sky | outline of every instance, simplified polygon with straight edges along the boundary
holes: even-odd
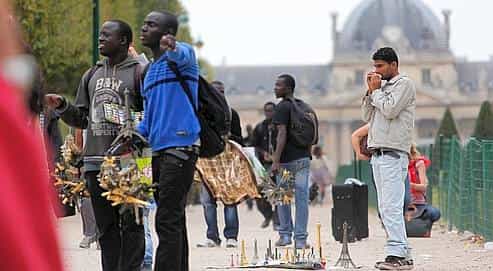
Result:
[[[189,13],[189,21],[194,38],[199,38],[204,41],[204,46],[198,53],[214,65],[226,64],[231,65],[276,65],[299,64],[327,64],[332,59],[331,12],[339,13],[338,26],[340,32],[351,11],[359,4],[361,0],[197,0],[182,0]],[[442,9],[452,9],[451,22],[451,44],[452,50],[457,57],[466,57],[469,61],[488,60],[493,53],[493,0],[421,0],[428,5],[439,19],[443,22]]]

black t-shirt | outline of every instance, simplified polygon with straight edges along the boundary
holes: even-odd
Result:
[[[273,123],[276,125],[286,125],[287,133],[287,141],[283,151],[280,158],[280,163],[286,163],[303,158],[311,158],[311,147],[300,147],[296,145],[290,135],[290,115],[292,104],[290,101],[283,99],[276,107],[275,113],[273,119]]]

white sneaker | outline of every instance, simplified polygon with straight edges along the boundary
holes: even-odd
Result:
[[[226,247],[229,248],[236,248],[238,247],[238,243],[237,240],[233,239],[227,239],[226,242]]]
[[[209,248],[216,247],[220,247],[220,243],[218,243],[210,239],[206,239],[204,242],[200,243],[197,244],[197,247],[204,247]]]

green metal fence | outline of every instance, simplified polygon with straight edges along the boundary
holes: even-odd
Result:
[[[465,145],[461,144],[460,140],[456,138],[446,139],[439,137],[434,145],[420,147],[421,152],[432,160],[432,165],[428,170],[429,184],[427,195],[428,202],[441,210],[442,216],[441,222],[447,225],[449,230],[455,228],[460,231],[469,231],[482,235],[489,241],[493,241],[493,141],[477,140],[473,138],[469,139]],[[355,177],[369,184],[369,203],[370,207],[376,207],[376,195],[368,162],[354,162],[350,165],[339,167],[336,181],[341,184],[346,178]]]
[[[439,139],[437,143],[434,147],[434,153],[438,155],[432,158],[432,162],[435,166],[432,175],[438,177],[438,184],[434,182],[432,184],[433,191],[438,191],[439,197],[439,203],[435,205],[442,211],[443,217],[448,226],[449,230],[455,227],[460,231],[470,231],[482,235],[488,240],[493,240],[493,141],[479,140],[472,138],[463,146],[457,138],[450,139]]]

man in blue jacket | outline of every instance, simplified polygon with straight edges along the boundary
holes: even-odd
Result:
[[[153,169],[153,181],[158,183],[157,197],[156,230],[159,240],[156,256],[155,271],[189,271],[188,254],[188,244],[185,217],[186,196],[192,184],[200,143],[199,135],[200,131],[200,125],[193,108],[198,104],[198,86],[199,66],[193,48],[188,44],[181,42],[177,42],[175,37],[178,27],[178,21],[176,16],[170,13],[154,11],[148,14],[141,29],[141,40],[143,45],[151,49],[154,61],[148,69],[144,82],[142,94],[144,98],[144,118],[137,128],[138,132],[148,139],[153,151],[152,165]],[[185,79],[192,93],[193,105],[189,100],[178,79],[169,66],[171,62],[175,63],[181,74]]]

